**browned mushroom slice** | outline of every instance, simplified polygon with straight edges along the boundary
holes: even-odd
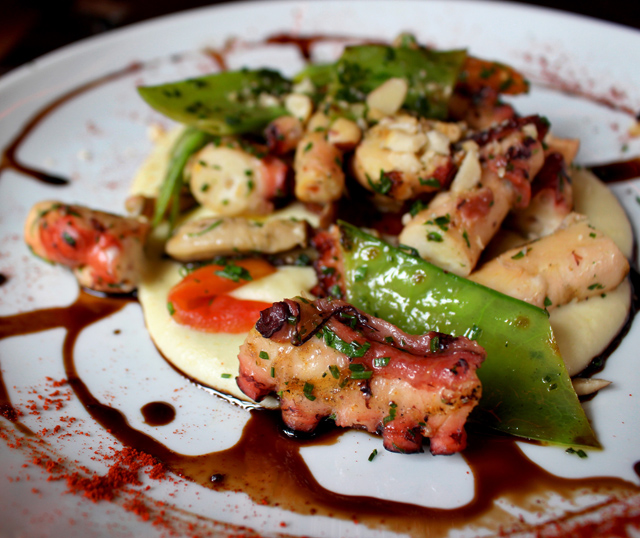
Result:
[[[240,217],[213,217],[190,221],[180,226],[166,244],[165,250],[172,257],[181,261],[193,261],[209,259],[215,256],[242,253],[256,253],[273,254],[287,251],[299,246],[306,246],[309,226],[305,221],[290,219],[274,219],[263,222],[253,221]]]

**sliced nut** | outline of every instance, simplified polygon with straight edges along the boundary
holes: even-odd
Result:
[[[405,153],[417,153],[424,148],[427,142],[427,136],[423,133],[410,134],[399,130],[390,130],[387,136],[383,147],[391,151]]]
[[[315,85],[309,77],[306,77],[292,87],[294,93],[305,94],[312,94],[315,90]]]
[[[330,125],[330,118],[325,114],[321,112],[317,112],[311,116],[307,125],[307,131],[312,132],[320,130],[327,130]]]
[[[303,122],[307,122],[311,116],[313,109],[313,104],[311,99],[309,96],[298,93],[293,93],[286,96],[284,103],[286,109],[294,116]]]
[[[260,106],[265,107],[276,107],[281,105],[280,101],[277,97],[264,92],[259,95],[258,99]]]
[[[365,100],[370,109],[379,111],[386,115],[395,114],[401,107],[406,97],[408,89],[408,84],[406,80],[402,78],[390,78],[370,93]]]
[[[469,149],[462,161],[450,188],[452,192],[458,193],[471,190],[476,187],[480,180],[482,171],[477,150]]]
[[[536,126],[533,124],[528,124],[524,126],[523,126],[522,130],[524,134],[532,138],[537,139],[538,137],[538,132]]]
[[[450,140],[446,135],[439,131],[434,130],[428,132],[427,135],[429,145],[429,149],[437,153],[444,155],[450,155]]]
[[[463,133],[464,125],[459,123],[453,122],[447,122],[435,121],[434,124],[435,129],[439,132],[443,134],[448,138],[451,143],[457,143],[461,138]]]

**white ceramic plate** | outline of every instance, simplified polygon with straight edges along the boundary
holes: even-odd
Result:
[[[640,32],[579,17],[506,3],[371,1],[273,2],[239,3],[192,11],[144,23],[67,47],[10,73],[0,81],[0,147],[6,147],[36,113],[71,90],[139,61],[144,68],[93,88],[55,108],[21,144],[17,154],[21,162],[73,180],[64,188],[45,185],[7,168],[0,175],[0,273],[9,278],[0,288],[0,316],[73,303],[78,293],[74,279],[64,269],[47,265],[30,255],[21,238],[21,227],[28,210],[36,201],[52,198],[120,212],[132,177],[151,147],[146,131],[151,122],[163,121],[137,97],[135,86],[182,78],[215,69],[215,62],[203,49],[221,49],[232,36],[255,43],[275,33],[327,34],[392,40],[400,31],[413,31],[420,41],[441,48],[466,47],[476,56],[504,61],[523,71],[534,84],[530,95],[514,101],[521,114],[540,113],[548,117],[557,136],[582,138],[578,162],[591,165],[640,155],[640,139],[627,136],[634,121],[628,110],[640,111]],[[232,446],[240,437],[247,413],[196,388],[165,364],[147,337],[140,310],[135,304],[81,333],[75,350],[77,369],[95,397],[124,412],[131,425],[183,453],[200,454]],[[5,536],[163,536],[170,532],[111,502],[94,503],[81,496],[68,494],[64,481],[47,482],[47,473],[31,462],[29,451],[15,448],[12,435],[0,444],[0,535]],[[302,450],[305,460],[323,486],[347,494],[364,494],[440,508],[459,507],[473,497],[473,476],[462,457],[435,458],[428,454],[408,458],[383,452],[372,463],[366,460],[380,440],[350,432],[336,445]],[[44,411],[37,395],[50,395],[55,389],[49,379],[65,378],[60,351],[65,331],[58,329],[0,340],[0,361],[5,384],[15,408],[27,410],[32,399],[42,412],[21,419],[33,432],[48,428],[46,450],[102,474],[107,466],[95,453],[106,454],[119,443],[95,423],[66,386],[61,388],[71,396],[60,411]],[[522,445],[529,459],[564,477],[611,475],[639,486],[640,477],[632,468],[640,458],[640,370],[637,358],[640,330],[636,322],[608,363],[603,375],[614,383],[585,406],[605,450],[582,460],[557,448]],[[167,502],[179,534],[193,523],[201,535],[232,536],[243,532],[234,526],[245,526],[264,535],[290,534],[334,537],[390,535],[382,528],[370,528],[337,518],[302,516],[251,502],[245,495],[215,492],[187,482],[158,482],[145,479],[145,498]],[[241,47],[226,57],[230,67],[270,65],[290,75],[303,65],[294,47]],[[171,402],[177,409],[176,419],[168,426],[154,428],[143,423],[140,407],[155,400]],[[614,186],[638,233],[640,214],[635,181]],[[536,523],[577,511],[578,506],[558,500],[554,508],[538,513],[510,510],[525,521]],[[339,48],[324,45],[316,51],[319,58],[335,57]],[[11,423],[0,418],[5,434],[13,429]],[[488,529],[468,531],[472,535],[492,533]],[[69,415],[78,419],[73,426],[63,420]],[[56,424],[65,428],[56,435],[50,434]]]

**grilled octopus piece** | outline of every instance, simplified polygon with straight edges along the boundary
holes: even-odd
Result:
[[[464,142],[477,144],[479,163],[474,181],[457,188],[457,176],[450,190],[441,192],[431,200],[426,208],[416,214],[406,225],[398,237],[400,243],[415,248],[421,257],[448,271],[463,277],[467,277],[476,265],[484,249],[500,227],[511,210],[528,207],[531,197],[531,181],[543,165],[544,157],[542,141],[549,125],[538,115],[509,121],[473,135]]]
[[[531,201],[527,207],[513,212],[508,219],[508,227],[512,228],[529,239],[536,239],[549,235],[558,229],[562,222],[571,212],[573,208],[573,192],[571,180],[564,157],[558,152],[546,153],[544,164],[534,179],[531,185]]]
[[[257,401],[272,393],[279,395],[282,415],[286,425],[295,431],[312,432],[323,418],[329,416],[341,427],[352,427],[382,434],[384,447],[391,452],[421,452],[423,437],[430,437],[430,451],[434,454],[452,454],[466,447],[465,421],[481,397],[481,384],[475,372],[485,358],[484,348],[465,337],[454,337],[433,331],[423,335],[409,335],[386,321],[370,316],[341,300],[319,299],[312,302],[297,298],[282,301],[263,311],[255,327],[249,334],[239,353],[240,369],[237,384],[245,394]]]

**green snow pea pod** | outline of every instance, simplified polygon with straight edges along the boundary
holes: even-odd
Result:
[[[285,107],[276,99],[291,91],[291,82],[271,69],[229,71],[160,85],[139,87],[138,91],[142,98],[154,109],[176,121],[215,135],[227,135],[259,132],[272,120],[288,113]]]
[[[369,93],[390,78],[404,78],[408,83],[408,90],[403,107],[424,117],[443,119],[447,117],[449,99],[466,57],[466,50],[434,51],[421,48],[396,47],[380,45],[361,45],[347,47],[336,63],[308,67],[293,78],[297,81],[307,77],[317,86],[326,88],[327,96],[337,101],[352,103],[364,102]]]
[[[587,447],[600,447],[572,386],[554,337],[547,314],[544,310],[447,272],[415,256],[377,239],[346,223],[340,223],[341,242],[344,258],[347,300],[358,308],[387,320],[409,333],[420,334],[433,330],[473,339],[485,348],[488,357],[478,371],[483,387],[483,394],[479,404],[472,414],[473,420],[491,428],[516,436],[557,444]]]
[[[466,56],[465,50],[443,51],[435,51],[424,49],[401,48],[379,45],[361,45],[347,48],[337,63],[337,80],[328,90],[338,99],[343,99],[349,102],[363,101],[367,94],[391,78],[405,78],[408,83],[408,90],[403,107],[424,117],[445,119],[448,113],[448,102]]]
[[[329,84],[330,84],[335,80],[336,74],[336,63],[310,63],[293,77],[293,81],[297,83],[301,82],[305,79],[309,79],[318,90],[319,92],[323,92]]]
[[[171,230],[178,216],[180,200],[180,192],[184,183],[184,169],[190,157],[214,138],[214,136],[194,128],[188,126],[180,135],[171,149],[169,163],[166,174],[160,187],[151,226],[157,226],[163,219],[169,208],[168,217]]]

